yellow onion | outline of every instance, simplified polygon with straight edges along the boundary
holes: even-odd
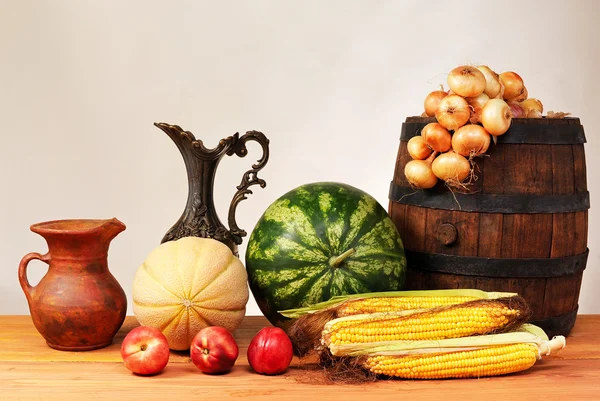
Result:
[[[491,99],[486,104],[482,110],[481,119],[483,126],[490,135],[497,136],[504,134],[509,128],[511,123],[512,117],[511,111],[509,105],[504,101],[500,99]]]
[[[487,131],[482,126],[474,124],[467,124],[456,131],[452,137],[452,149],[460,155],[471,158],[485,153],[489,148],[491,137]]]
[[[425,159],[432,153],[432,149],[428,147],[421,135],[418,135],[413,137],[408,141],[407,146],[407,150],[410,155],[412,159],[421,160]]]
[[[490,98],[487,94],[483,93],[475,97],[464,98],[471,107],[470,116],[470,122],[474,124],[481,121],[480,117],[482,109]]]
[[[520,103],[520,105],[523,109],[526,117],[531,118],[541,118],[543,110],[543,105],[541,101],[535,98],[529,98]]]
[[[424,101],[425,114],[430,117],[435,117],[435,112],[440,102],[443,98],[447,96],[447,92],[440,90],[436,90],[428,94]]]
[[[483,74],[486,80],[486,87],[484,93],[490,98],[494,98],[499,95],[501,89],[501,85],[498,74],[485,65],[476,66]]]
[[[516,73],[511,71],[507,71],[500,74],[499,76],[500,80],[504,86],[504,93],[503,98],[507,101],[513,100],[523,95],[525,90],[525,86],[522,78]]]
[[[465,99],[458,95],[449,95],[441,100],[436,111],[435,116],[439,124],[440,124],[445,128],[449,130],[455,130],[464,125],[469,121],[471,111],[469,105]]]
[[[438,155],[432,163],[432,170],[436,177],[448,183],[459,183],[465,180],[471,174],[471,166],[469,162],[465,157],[458,154],[453,151],[451,151]]]
[[[521,102],[527,99],[528,97],[528,92],[526,87],[524,85],[521,93],[516,97],[510,101]]]
[[[437,177],[433,174],[432,167],[431,157],[436,155],[432,154],[428,160],[412,160],[407,163],[404,170],[405,176],[410,184],[414,187],[422,189],[429,189],[436,185],[437,181]]]
[[[483,73],[475,67],[471,66],[458,66],[449,73],[447,80],[450,89],[456,94],[465,97],[473,97],[483,93],[486,88],[486,79]]]
[[[440,152],[444,152],[448,151],[451,147],[451,136],[450,132],[439,123],[429,123],[422,129],[421,134],[422,137],[427,146],[435,151]]]

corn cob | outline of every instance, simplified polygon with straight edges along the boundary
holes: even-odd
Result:
[[[513,297],[494,300],[479,300],[443,307],[433,308],[428,310],[364,314],[334,319],[326,323],[322,335],[322,344],[326,346],[333,344],[370,343],[403,340],[434,340],[481,335],[503,331],[522,324],[528,318],[528,309],[525,301],[519,297]]]
[[[478,299],[477,297],[471,296],[416,296],[412,297],[386,297],[368,298],[346,301],[337,310],[337,316],[342,317],[360,314],[366,314],[380,312],[390,312],[406,310],[425,309],[458,304]]]
[[[501,375],[530,369],[542,355],[548,355],[563,348],[566,344],[564,336],[558,336],[549,341],[543,330],[531,324],[523,324],[518,331],[506,333],[431,341],[393,341],[385,343],[330,345],[330,368],[341,363],[345,376],[359,373],[352,370],[356,365],[349,361],[356,360],[362,368],[371,374],[410,379],[468,378]]]
[[[539,352],[536,344],[520,343],[478,349],[469,351],[408,356],[397,356],[381,355],[366,358],[363,366],[372,373],[401,378],[416,379],[467,378],[501,375],[522,371],[533,366],[538,358]]]
[[[340,296],[336,296],[326,301],[306,307],[281,311],[278,312],[288,318],[299,318],[306,315],[334,310],[337,317],[368,313],[391,311],[422,309],[452,305],[478,299],[495,299],[516,296],[516,293],[494,292],[489,292],[473,289],[450,289],[448,290],[423,290],[365,293]]]

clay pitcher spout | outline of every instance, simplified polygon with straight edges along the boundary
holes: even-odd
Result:
[[[126,229],[125,224],[116,218],[111,218],[113,219],[106,220],[102,223],[101,227],[100,227],[103,233],[102,237],[107,243],[111,241],[120,233]]]

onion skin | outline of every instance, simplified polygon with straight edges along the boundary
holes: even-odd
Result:
[[[451,149],[451,136],[450,132],[439,123],[428,123],[422,130],[421,135],[423,139],[427,146],[435,151],[440,152],[445,152]]]
[[[525,89],[524,83],[522,78],[516,73],[511,71],[507,71],[500,74],[499,76],[500,80],[504,86],[504,94],[503,96],[504,100],[509,101],[514,100],[520,96],[522,96]]]
[[[456,94],[465,97],[473,97],[483,93],[486,88],[486,79],[483,73],[475,67],[471,66],[459,66],[450,71],[447,80],[450,89]]]
[[[465,98],[465,99],[469,105],[476,109],[478,108],[482,109],[490,98],[487,94],[483,93],[475,97],[473,97]]]
[[[465,99],[471,107],[470,118],[470,123],[475,124],[481,122],[480,114],[482,110],[485,105],[490,99],[488,95],[484,93],[477,96]]]
[[[432,162],[432,170],[436,177],[448,183],[459,183],[465,180],[471,174],[471,166],[468,160],[464,157],[452,151],[441,154]]]
[[[504,95],[505,87],[501,80],[500,83],[500,91],[497,96],[493,97],[496,99],[504,99]]]
[[[519,95],[510,101],[518,102],[521,102],[527,99],[528,97],[528,92],[526,87],[524,86],[523,85],[523,89],[520,95]]]
[[[432,149],[428,147],[424,140],[422,136],[418,135],[413,137],[408,141],[407,146],[407,150],[411,157],[416,160],[421,160],[425,159],[432,153]]]
[[[512,117],[515,118],[523,118],[527,117],[527,113],[519,103],[515,101],[510,101],[512,102],[508,102],[508,104],[510,108]]]
[[[445,128],[449,130],[455,130],[466,124],[469,120],[471,112],[469,105],[465,99],[458,95],[449,95],[440,101],[440,102],[436,111],[435,116],[439,124],[440,124]]]
[[[501,90],[501,85],[498,74],[485,65],[476,66],[483,74],[486,80],[486,87],[484,93],[490,98],[494,98],[500,94]]]
[[[425,114],[430,117],[435,117],[435,112],[441,100],[449,94],[446,92],[441,90],[437,90],[432,92],[428,94],[424,101],[424,106]]]
[[[430,161],[422,160],[411,160],[406,165],[404,170],[405,176],[410,184],[415,187],[422,189],[429,189],[436,185],[438,180],[432,170]]]
[[[474,124],[468,124],[458,129],[452,136],[452,147],[453,151],[462,156],[471,158],[485,153],[488,149],[491,141],[491,137],[487,131],[482,126]]]
[[[512,117],[510,106],[504,101],[500,99],[492,99],[487,102],[482,111],[481,118],[483,126],[490,135],[497,136],[504,134],[509,128],[511,123]]]

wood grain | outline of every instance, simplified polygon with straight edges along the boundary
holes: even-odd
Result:
[[[481,257],[496,258],[500,258],[502,254],[502,237],[503,215],[499,213],[483,213],[479,215],[478,245],[477,256]]]
[[[553,188],[553,194],[570,194],[574,193],[574,174],[573,151],[571,145],[556,145],[552,147],[552,166]]]
[[[499,146],[490,146],[489,152],[489,156],[483,158],[481,179],[482,183],[483,193],[491,193],[500,194],[504,193],[504,182],[506,174],[504,170],[505,168],[504,157],[505,149],[511,145]]]
[[[574,173],[574,188],[576,193],[583,193],[587,191],[586,157],[585,156],[584,145],[573,145],[573,151]]]
[[[404,241],[404,245],[406,249],[417,251],[424,251],[425,243],[425,235],[427,223],[427,209],[416,206],[407,205],[404,217],[405,221],[403,230],[406,236],[401,239]]]
[[[529,370],[508,376],[476,379],[424,381],[394,380],[358,385],[324,385],[320,371],[315,365],[294,359],[286,374],[279,376],[261,376],[252,372],[245,357],[248,344],[255,333],[269,323],[262,317],[246,317],[236,336],[240,349],[240,356],[231,374],[216,376],[205,375],[195,368],[184,353],[173,354],[171,361],[163,373],[150,377],[134,376],[124,367],[119,355],[120,343],[128,331],[138,325],[133,317],[128,317],[113,345],[102,350],[75,353],[57,351],[47,347],[31,323],[30,316],[0,316],[0,325],[3,329],[0,338],[0,366],[1,400],[61,400],[69,399],[120,400],[133,398],[145,401],[179,399],[200,399],[295,400],[318,399],[337,400],[398,399],[400,394],[416,394],[420,400],[439,400],[441,390],[446,400],[481,400],[484,393],[486,399],[536,400],[558,398],[584,400],[597,400],[597,384],[600,380],[600,350],[596,345],[596,336],[600,329],[600,315],[581,315],[567,342],[567,347],[554,356],[546,357]]]

